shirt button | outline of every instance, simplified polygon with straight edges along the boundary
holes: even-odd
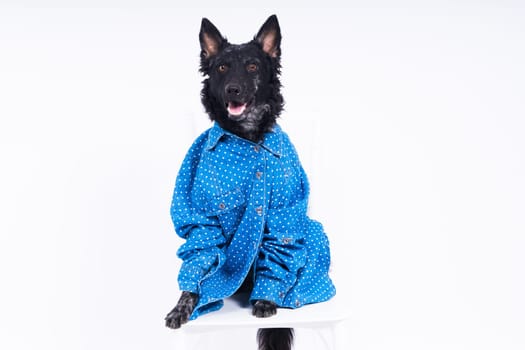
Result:
[[[257,179],[261,179],[261,178],[263,174],[263,173],[259,171],[257,172],[256,173],[256,177]]]
[[[219,205],[219,209],[223,210],[224,208],[225,210],[226,205],[224,203],[220,203]]]
[[[255,208],[256,213],[260,216],[262,215],[263,211],[263,210],[262,206],[258,206],[260,207]]]
[[[255,145],[254,148],[255,152],[259,152],[260,148],[260,146],[259,145]]]

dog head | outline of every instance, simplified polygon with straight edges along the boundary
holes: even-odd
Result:
[[[283,99],[280,93],[280,45],[281,39],[280,28],[276,16],[272,15],[266,21],[252,40],[246,43],[238,45],[230,43],[208,19],[203,18],[199,35],[201,50],[200,56],[201,60],[200,71],[206,76],[201,94],[203,104],[211,120],[217,121],[222,128],[242,137],[256,142],[261,140],[265,132],[270,131],[283,108]]]

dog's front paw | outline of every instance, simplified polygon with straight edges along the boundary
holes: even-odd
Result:
[[[188,322],[189,318],[193,311],[198,299],[198,295],[193,293],[187,292],[183,292],[177,304],[173,309],[165,318],[166,326],[173,329],[177,329],[181,327],[181,325]]]
[[[263,300],[258,300],[254,303],[253,307],[252,312],[253,315],[259,318],[266,318],[275,315],[277,312],[277,306],[274,302]]]

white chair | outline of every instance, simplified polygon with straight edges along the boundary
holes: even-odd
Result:
[[[251,314],[252,307],[247,303],[247,296],[239,295],[224,300],[224,305],[221,310],[204,315],[182,326],[176,333],[177,349],[192,350],[208,350],[237,349],[236,345],[244,340],[253,343],[253,347],[239,347],[244,350],[257,349],[255,338],[257,329],[262,328],[292,328],[296,329],[295,343],[301,343],[301,334],[313,333],[319,345],[315,347],[303,346],[296,350],[318,349],[335,350],[341,348],[336,345],[341,342],[337,337],[344,336],[338,326],[346,317],[344,308],[339,304],[337,297],[323,303],[308,305],[298,309],[278,309],[277,315],[267,318],[257,318]],[[224,339],[226,335],[229,339]]]

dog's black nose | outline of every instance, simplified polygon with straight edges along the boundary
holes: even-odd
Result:
[[[225,86],[225,91],[227,95],[233,95],[235,96],[240,95],[241,91],[241,86],[237,84],[229,84]]]

